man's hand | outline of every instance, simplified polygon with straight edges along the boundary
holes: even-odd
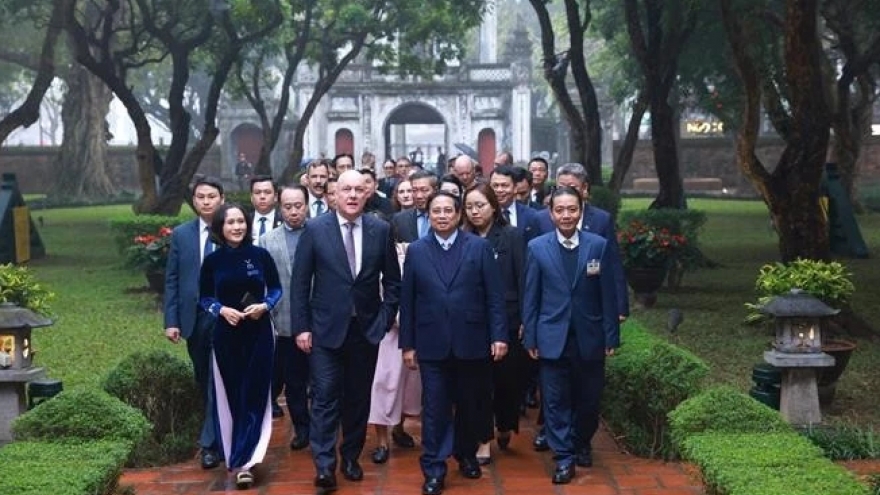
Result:
[[[528,353],[529,357],[535,360],[539,359],[539,352],[537,348],[532,348],[534,349],[528,349]]]
[[[620,314],[622,315],[619,315],[619,323],[622,323],[626,321],[628,316]]]
[[[180,329],[177,327],[170,327],[165,329],[165,335],[168,340],[175,344],[179,343],[181,335]]]
[[[614,356],[615,354],[615,348],[606,348],[605,351],[605,355],[608,357]]]
[[[416,351],[413,349],[403,350],[403,357],[404,363],[409,369],[414,370],[418,369],[417,359],[416,355]]]
[[[493,361],[500,361],[507,353],[508,348],[507,343],[501,341],[492,343],[490,351],[493,357]]]
[[[296,336],[296,344],[300,350],[307,354],[310,354],[312,349],[312,332],[302,332]]]

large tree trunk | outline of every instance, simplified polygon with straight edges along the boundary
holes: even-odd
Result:
[[[652,142],[655,164],[659,186],[658,195],[652,203],[650,208],[670,208],[681,209],[686,208],[682,180],[679,169],[676,130],[676,121],[673,110],[667,100],[668,92],[652,91],[651,104],[651,120]]]
[[[105,199],[119,192],[113,186],[108,173],[108,153],[106,119],[112,94],[100,79],[92,75],[81,65],[73,64],[66,77],[67,89],[62,109],[63,139],[59,154],[55,161],[54,184],[51,191],[52,196],[72,200]]]
[[[626,134],[614,163],[613,172],[610,180],[608,186],[613,192],[619,193],[632,162],[634,152],[638,139],[641,122],[647,109],[648,103],[643,94],[640,94],[634,104],[632,109],[633,113],[628,125]]]

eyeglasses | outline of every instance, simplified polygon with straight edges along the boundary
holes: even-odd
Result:
[[[470,211],[478,211],[483,209],[489,205],[489,203],[470,203],[472,204],[466,204],[465,209],[465,210]]]

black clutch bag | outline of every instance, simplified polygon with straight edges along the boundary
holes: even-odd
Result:
[[[261,302],[249,292],[245,292],[243,296],[240,301],[241,309],[242,311],[249,306],[253,304]]]

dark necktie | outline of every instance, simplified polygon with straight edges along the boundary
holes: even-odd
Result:
[[[260,217],[259,219],[260,225],[259,230],[258,237],[264,235],[266,232],[266,222],[267,218],[265,217]]]
[[[349,266],[353,278],[355,278],[357,274],[357,270],[354,237],[353,231],[356,224],[352,222],[347,222],[344,224],[346,227],[346,234],[344,240],[344,245]]]
[[[211,240],[211,236],[210,232],[209,227],[205,227],[205,231],[207,234],[203,247],[203,254],[202,259],[208,256],[213,250],[213,244]]]
[[[317,216],[321,215],[324,211],[324,205],[322,201],[316,199],[315,204],[315,216]]]
[[[502,215],[503,213],[504,218],[508,225],[510,225],[510,213],[509,209],[506,208],[502,210]]]

